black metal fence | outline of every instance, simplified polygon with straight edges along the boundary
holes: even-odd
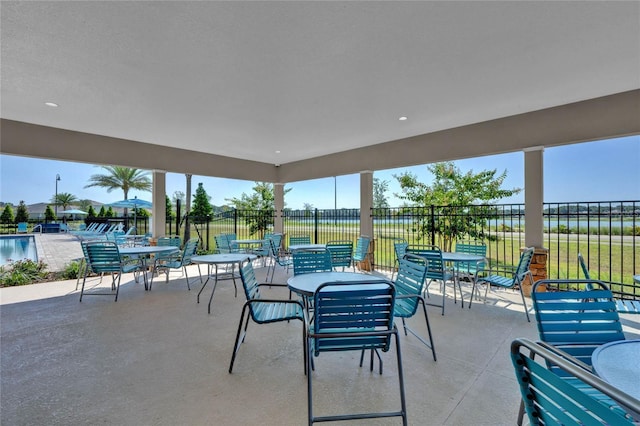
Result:
[[[633,276],[640,273],[640,201],[607,201],[601,202],[546,203],[543,207],[544,245],[548,249],[547,276],[552,279],[565,279],[582,277],[576,257],[581,252],[586,261],[592,278],[599,279],[610,284],[613,291],[619,295],[640,299],[640,286],[633,286]],[[410,243],[436,244],[446,251],[454,249],[456,241],[474,239],[485,241],[490,266],[513,265],[518,261],[524,242],[525,218],[523,204],[406,207],[374,209],[369,216],[373,222],[372,246],[374,268],[381,270],[393,268],[395,257],[393,242],[397,239],[403,239]],[[210,251],[215,250],[214,235],[221,233],[235,233],[238,239],[258,238],[273,230],[274,211],[228,209],[209,217],[195,218],[167,219],[166,234],[184,236],[187,228],[191,237],[198,236],[203,250]],[[313,243],[325,243],[332,240],[343,239],[356,240],[360,234],[360,209],[312,209],[308,210],[286,210],[282,212],[284,219],[285,246],[290,235],[309,235]],[[135,224],[138,234],[150,231],[149,218],[137,217]],[[134,225],[133,217],[109,219],[123,221],[127,227]]]

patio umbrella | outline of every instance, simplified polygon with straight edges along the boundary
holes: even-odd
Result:
[[[89,213],[78,209],[70,209],[68,210],[64,210],[59,213],[68,214],[77,214],[86,215]]]
[[[137,212],[135,209],[140,208],[145,208],[149,209],[152,208],[152,203],[148,201],[139,199],[136,196],[132,199],[127,199],[121,200],[108,205],[112,207],[127,208],[134,208],[134,225],[136,222],[136,218]]]

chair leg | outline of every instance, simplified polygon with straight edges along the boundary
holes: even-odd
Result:
[[[403,426],[407,426],[407,418],[406,401],[404,387],[404,379],[401,353],[400,344],[399,333],[396,327],[394,334],[395,338],[397,358],[399,386],[401,403],[401,413],[403,422]]]
[[[234,345],[232,356],[229,368],[229,373],[232,373],[232,371],[235,359],[240,346],[244,340],[244,336],[246,333],[246,325],[245,328],[245,332],[240,340],[240,335],[242,331],[245,314],[248,306],[246,303],[243,308]],[[249,317],[247,317],[247,327],[248,323]]]
[[[82,302],[82,299],[84,292],[86,280],[88,273],[88,269],[89,271],[88,264],[86,268],[85,267],[84,278],[82,284],[80,297],[79,301]]]
[[[185,274],[187,286],[189,291],[190,291],[190,287],[188,274],[187,271],[186,266],[183,266],[184,276]]]
[[[429,347],[431,348],[434,361],[437,361],[436,353],[431,331],[430,324],[427,313],[426,307],[424,301],[422,301],[422,305],[426,323],[428,334],[430,344]],[[403,322],[404,324],[404,320],[403,318]]]
[[[519,282],[518,285],[522,300],[526,316],[528,322],[530,322],[530,320],[527,307],[525,298],[522,287],[522,283]],[[533,282],[533,278],[532,274],[529,273],[531,282]]]
[[[312,378],[311,343],[311,339],[307,337],[306,350],[308,355],[306,360],[307,378],[307,389],[308,411],[308,425],[312,426],[314,418],[313,413],[313,408],[312,385]]]

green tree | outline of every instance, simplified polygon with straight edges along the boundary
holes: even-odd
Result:
[[[90,204],[87,210],[87,218],[90,219],[97,217],[94,207],[91,205]]]
[[[433,233],[438,240],[437,244],[445,251],[451,250],[452,243],[455,239],[467,236],[474,238],[484,238],[480,226],[475,226],[482,223],[493,214],[493,208],[488,204],[521,192],[519,188],[505,189],[501,188],[507,175],[507,170],[497,176],[497,170],[486,170],[474,174],[472,170],[464,173],[452,162],[443,162],[428,166],[428,170],[434,175],[432,186],[419,182],[415,174],[408,172],[393,176],[398,180],[402,193],[395,195],[399,198],[406,201],[412,206],[434,207],[435,218],[433,222],[427,220],[421,223],[414,224],[420,235],[425,237]],[[465,214],[473,204],[480,204],[473,206],[474,214]]]
[[[373,213],[375,217],[384,216],[385,210],[389,208],[389,204],[386,195],[389,185],[389,181],[385,180],[381,180],[378,178],[373,178]]]
[[[274,188],[273,184],[265,182],[255,182],[255,186],[252,188],[254,192],[248,196],[245,192],[240,198],[225,199],[238,210],[238,215],[244,218],[245,222],[249,227],[249,231],[251,235],[258,233],[262,239],[266,230],[273,225],[273,216],[275,207],[274,202]],[[284,194],[288,193],[291,189],[285,189]]]
[[[64,193],[59,193],[52,198],[52,203],[55,205],[62,206],[62,210],[66,210],[71,204],[75,204],[78,200],[76,196],[72,194],[63,192]]]
[[[116,216],[114,211],[112,207],[110,206],[109,206],[105,213],[104,217],[108,218],[112,218]]]
[[[201,221],[205,220],[206,217],[212,215],[213,209],[210,203],[210,197],[207,193],[203,186],[203,183],[198,183],[198,186],[193,197],[193,204],[191,208],[190,217],[196,221],[200,220]]]
[[[304,203],[303,206],[304,212],[304,216],[307,217],[311,217],[311,214],[313,209],[313,205],[309,203]]]
[[[27,222],[29,218],[29,213],[26,204],[21,200],[17,208],[16,212],[15,221],[16,223],[23,222]]]
[[[97,217],[102,218],[104,218],[106,215],[106,210],[104,206],[105,205],[101,206],[100,211],[98,213]]]
[[[45,217],[45,221],[52,221],[56,220],[56,216],[53,209],[52,209],[51,205],[47,205],[47,206],[44,213]]]
[[[170,221],[171,220],[175,218],[175,214],[170,197],[166,194],[166,211],[165,216],[166,214],[166,219]]]
[[[124,199],[128,199],[129,190],[151,191],[152,187],[152,183],[147,172],[140,169],[115,166],[101,166],[109,173],[105,174],[98,174],[92,175],[89,179],[89,183],[84,188],[93,187],[101,187],[106,188],[108,193],[120,188],[124,194]],[[127,216],[127,208],[123,211]]]
[[[7,204],[3,210],[1,217],[0,215],[0,220],[4,223],[13,223],[14,221],[14,215],[12,207],[10,204]]]
[[[136,217],[141,218],[146,218],[150,217],[149,211],[143,208],[134,208],[134,213]]]

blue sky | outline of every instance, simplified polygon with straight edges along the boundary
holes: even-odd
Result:
[[[611,140],[577,144],[544,149],[545,202],[605,201],[640,200],[640,135]],[[102,174],[102,167],[79,163],[65,162],[4,155],[0,155],[0,201],[18,204],[21,199],[27,204],[50,201],[55,192],[55,176],[59,173],[58,192],[68,192],[80,199],[90,199],[107,204],[124,198],[121,191],[106,192],[104,188],[84,188],[92,174]],[[464,172],[497,169],[499,173],[508,171],[504,188],[524,188],[524,153],[517,152],[507,154],[455,161],[456,165]],[[285,200],[287,207],[300,210],[306,202],[317,208],[334,208],[334,177],[286,184],[286,188],[292,188]],[[228,204],[224,199],[240,197],[243,193],[251,193],[255,182],[198,176],[192,176],[192,191],[201,181],[214,205]],[[402,204],[393,194],[399,192],[399,187],[393,175],[408,171],[415,173],[422,182],[429,183],[432,178],[425,165],[373,172],[375,177],[389,182],[388,200],[392,207]],[[359,174],[336,177],[338,208],[359,208]],[[185,179],[183,174],[167,173],[167,195],[172,196],[175,191],[185,192]],[[151,200],[151,193],[131,191],[129,197]],[[524,203],[524,193],[500,202]]]

